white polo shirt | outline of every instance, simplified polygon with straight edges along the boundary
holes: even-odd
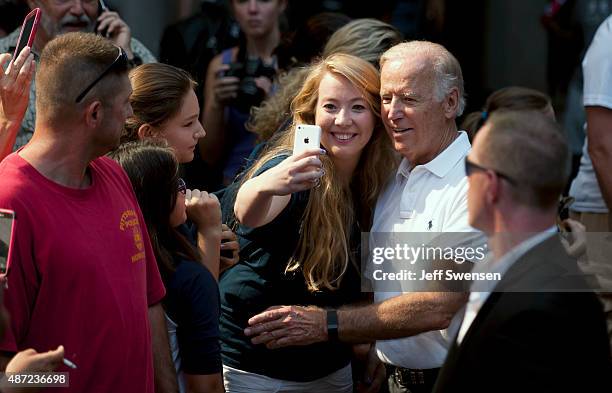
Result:
[[[468,225],[467,194],[468,184],[464,166],[464,158],[472,148],[465,132],[460,131],[458,136],[447,148],[431,161],[423,165],[417,165],[411,171],[409,163],[405,158],[401,163],[394,177],[390,181],[385,190],[378,199],[373,220],[372,232],[478,232]],[[448,330],[432,331],[401,339],[377,341],[377,351],[380,359],[386,363],[407,368],[427,369],[441,367],[445,359],[451,341],[459,326],[460,318],[455,318]],[[375,301],[379,302],[401,294],[403,292],[375,292]]]

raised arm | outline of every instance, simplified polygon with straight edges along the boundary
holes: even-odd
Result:
[[[25,47],[21,52],[15,61],[10,63],[6,71],[2,71],[5,65],[11,58],[11,54],[0,54],[0,161],[5,157],[12,152],[15,141],[29,101],[30,86],[35,67],[33,57],[29,47]]]
[[[312,149],[295,156],[290,156],[278,165],[247,181],[241,186],[237,194],[234,210],[237,219],[244,225],[251,227],[260,227],[270,222],[279,215],[289,202],[292,193],[306,190],[315,186],[324,172],[318,155],[323,153],[321,149]]]
[[[197,225],[197,245],[202,257],[201,262],[211,273],[217,280],[219,276],[220,256],[220,246],[222,229],[221,218],[221,213],[218,199],[215,195],[195,189],[196,190],[187,190],[186,200],[187,216]]]

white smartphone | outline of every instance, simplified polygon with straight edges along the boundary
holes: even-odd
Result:
[[[320,149],[321,135],[322,131],[320,126],[314,125],[309,125],[303,124],[297,126],[295,130],[293,151],[293,155],[299,154],[306,150],[313,149]]]

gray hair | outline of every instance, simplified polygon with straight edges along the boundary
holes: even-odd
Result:
[[[459,99],[456,117],[461,116],[466,106],[464,83],[460,65],[456,58],[445,48],[441,45],[426,41],[411,41],[398,44],[388,50],[381,56],[380,63],[381,69],[385,62],[392,59],[401,59],[409,57],[424,56],[430,61],[434,71],[436,84],[435,89],[435,96],[438,101],[442,101],[448,94],[452,88],[457,88]]]

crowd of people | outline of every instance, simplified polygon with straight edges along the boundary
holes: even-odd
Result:
[[[608,238],[592,247],[589,232],[610,232],[612,132],[612,15],[605,20],[594,37],[583,63],[587,142],[578,177],[571,184],[570,218],[560,217],[559,205],[570,184],[571,152],[547,94],[514,85],[492,93],[481,110],[467,115],[459,127],[466,103],[462,66],[444,45],[422,40],[404,41],[398,29],[377,19],[354,19],[333,12],[311,18],[287,42],[280,34],[286,0],[231,0],[231,11],[241,32],[238,39],[209,58],[210,64],[196,76],[177,66],[157,62],[116,12],[101,9],[97,1],[28,1],[29,6],[41,8],[41,23],[34,43],[12,58],[19,30],[0,39],[0,208],[16,212],[5,274],[0,276],[0,368],[7,373],[66,372],[71,392],[369,392],[612,392],[612,247]],[[381,234],[413,246],[431,234],[460,234],[442,243],[451,250],[486,242],[488,249],[484,260],[449,258],[465,274],[499,275],[500,280],[463,282],[452,289],[428,278],[418,288],[407,278],[388,288],[378,286],[372,252]],[[293,154],[297,126],[314,125],[321,129],[320,145]],[[0,389],[7,392],[35,391],[6,383]],[[417,263],[435,265],[441,261],[422,258]],[[194,169],[212,173],[194,177]]]

